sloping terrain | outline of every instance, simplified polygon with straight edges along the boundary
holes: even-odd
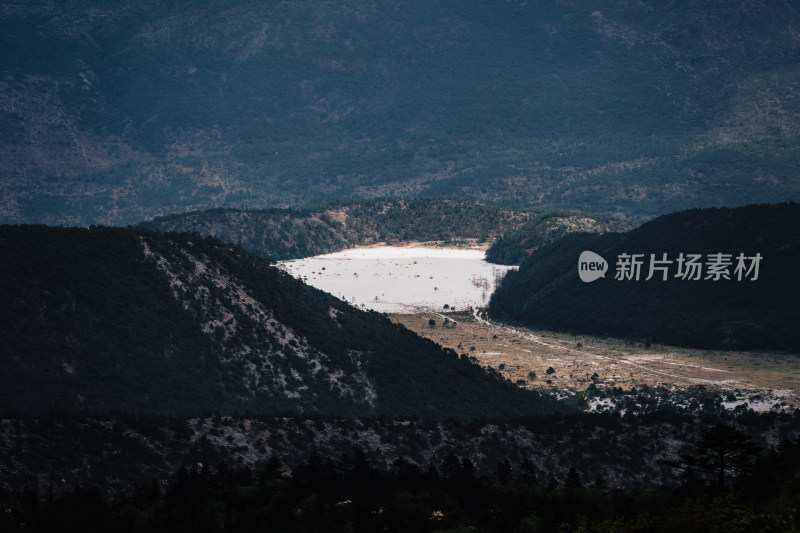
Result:
[[[361,312],[331,296],[307,286],[238,247],[195,235],[155,234],[140,230],[95,227],[90,229],[8,226],[0,228],[0,297],[4,303],[0,312],[0,404],[4,413],[112,409],[138,412],[196,414],[240,411],[269,412],[284,410],[345,415],[366,414],[407,414],[463,417],[500,416],[554,409],[553,403],[518,389],[492,374],[375,313]]]
[[[520,206],[545,206],[624,214],[640,219],[688,207],[799,199],[797,134],[800,130],[800,10],[790,2],[767,0],[734,4],[724,0],[675,2],[615,0],[599,4],[582,0],[543,3],[499,1],[470,3],[355,0],[267,3],[244,0],[202,0],[189,3],[137,0],[129,1],[0,2],[0,209],[0,222],[129,223],[164,214],[217,207],[271,207],[380,196],[453,196]]]
[[[138,224],[143,228],[159,231],[194,232],[238,244],[252,253],[276,260],[292,259],[328,253],[357,245],[368,245],[381,242],[416,241],[437,241],[447,244],[491,242],[510,231],[510,236],[502,238],[489,252],[489,261],[508,264],[521,260],[529,247],[548,242],[573,231],[604,232],[631,228],[627,222],[606,217],[565,212],[548,212],[498,207],[467,200],[447,199],[422,199],[396,200],[381,199],[297,209],[241,210],[237,209],[221,209],[166,216]]]
[[[756,205],[735,208],[692,210],[662,216],[626,233],[597,235],[573,234],[534,252],[516,271],[508,274],[492,297],[489,308],[490,316],[542,328],[639,339],[648,342],[718,349],[776,349],[800,351],[796,318],[800,308],[800,286],[796,278],[800,255],[800,204]],[[585,283],[579,276],[579,259],[584,251],[594,252],[608,263],[604,276]]]
[[[609,217],[555,211],[539,213],[535,216],[530,217],[525,224],[517,228],[511,228],[492,243],[487,252],[486,257],[487,261],[500,264],[519,264],[534,251],[544,245],[554,242],[568,234],[577,232],[602,234],[611,231],[621,232],[631,229],[632,225],[623,220]]]
[[[435,424],[413,420],[353,420],[277,418],[241,418],[180,420],[159,418],[73,418],[54,425],[50,419],[0,421],[0,480],[11,490],[0,490],[0,523],[7,532],[46,532],[64,529],[64,523],[80,531],[389,531],[415,533],[470,531],[501,533],[512,531],[622,531],[656,533],[719,531],[792,531],[799,524],[794,510],[799,494],[795,477],[800,457],[797,415],[720,417],[661,414],[643,417],[590,416],[534,418],[513,423]],[[722,453],[731,466],[718,477],[716,466]],[[686,475],[678,465],[697,464],[697,474]],[[298,455],[297,447],[313,442],[316,450]],[[31,471],[19,467],[20,463],[37,465]]]
[[[550,479],[563,481],[571,465],[588,484],[601,477],[611,487],[655,487],[676,482],[677,473],[661,461],[674,457],[696,440],[699,428],[720,420],[733,420],[765,446],[774,446],[800,432],[800,417],[789,412],[768,417],[744,416],[737,419],[705,413],[656,413],[624,418],[606,414],[579,414],[500,421],[448,422],[413,419],[346,419],[327,417],[268,416],[185,418],[100,413],[93,416],[42,417],[0,420],[0,488],[18,490],[26,486],[52,487],[58,492],[71,488],[96,486],[111,494],[168,477],[181,467],[194,468],[199,464],[212,468],[220,464],[253,466],[277,459],[289,471],[295,470],[310,456],[318,454],[338,462],[352,453],[365,453],[370,463],[387,470],[399,459],[426,469],[432,464],[439,469],[449,453],[471,459],[477,474],[493,476],[500,461],[509,460],[517,474],[524,472],[523,462],[543,486]]]

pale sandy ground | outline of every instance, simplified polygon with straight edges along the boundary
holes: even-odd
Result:
[[[460,309],[486,305],[499,279],[512,267],[490,264],[485,261],[485,250],[442,248],[417,245],[413,246],[388,246],[355,248],[335,253],[297,260],[280,262],[278,266],[309,284],[332,294],[354,305],[381,312],[413,312],[419,308],[441,309],[446,304]]]
[[[701,385],[727,393],[736,393],[737,401],[725,403],[729,408],[745,401],[755,410],[772,409],[775,403],[784,403],[783,409],[800,406],[800,356],[792,354],[699,350],[656,345],[650,347],[618,339],[564,334],[521,328],[513,328],[491,323],[463,313],[420,312],[416,314],[396,314],[391,316],[393,320],[444,346],[477,358],[480,364],[498,369],[512,381],[524,380],[526,387],[555,390],[584,390],[593,382],[592,377],[597,372],[596,384],[598,388],[619,387],[626,391],[644,385],[652,387],[663,386],[670,389]],[[450,321],[451,327],[443,327],[444,317]],[[428,324],[432,318],[438,323],[432,329]],[[550,366],[556,371],[553,375],[545,373]],[[529,372],[535,372],[536,378],[530,378]]]

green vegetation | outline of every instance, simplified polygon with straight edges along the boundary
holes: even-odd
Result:
[[[682,458],[702,456],[699,446],[705,429],[722,424],[736,426],[764,451],[778,441],[800,436],[800,417],[795,411],[759,413],[746,409],[732,413],[704,400],[694,408],[679,412],[664,405],[658,410],[637,414],[613,412],[543,415],[510,419],[466,420],[438,420],[415,417],[351,418],[283,413],[278,415],[248,414],[188,418],[140,413],[106,412],[45,414],[33,417],[5,418],[0,422],[0,469],[4,487],[17,490],[35,485],[58,492],[77,486],[96,486],[105,494],[117,494],[153,479],[165,479],[182,467],[217,464],[221,461],[243,466],[255,466],[270,459],[277,459],[289,469],[295,469],[313,453],[337,458],[357,447],[364,451],[372,464],[388,466],[399,456],[421,468],[443,462],[449,453],[472,458],[478,475],[492,475],[497,463],[507,458],[514,466],[532,460],[539,480],[562,480],[573,467],[585,481],[604,475],[612,488],[653,488],[678,484],[685,474]],[[717,481],[713,474],[694,473],[714,485]],[[76,471],[74,464],[89,465]]]
[[[767,452],[740,430],[727,424],[704,427],[697,448],[699,455],[712,435],[730,432],[741,445],[759,451],[762,456],[745,461],[727,486],[719,486],[695,473],[686,473],[679,484],[654,488],[614,488],[603,473],[589,479],[573,466],[558,479],[543,477],[530,457],[516,464],[506,458],[497,460],[491,472],[480,473],[471,457],[450,452],[439,460],[420,466],[400,456],[387,467],[377,467],[357,444],[335,457],[313,452],[290,469],[273,456],[254,467],[240,467],[223,461],[213,468],[206,464],[180,468],[162,485],[147,482],[110,500],[97,489],[82,487],[47,495],[32,489],[0,492],[2,531],[51,531],[66,524],[83,531],[381,531],[457,531],[672,532],[676,531],[785,532],[800,529],[796,506],[800,493],[797,482],[800,471],[800,441],[788,438]]]
[[[240,248],[209,237],[187,234],[153,233],[135,228],[53,228],[34,226],[0,226],[0,300],[0,402],[3,414],[67,411],[83,409],[195,415],[207,412],[300,410],[307,413],[410,415],[465,418],[516,415],[556,409],[554,402],[518,388],[451,351],[439,347],[377,313],[358,310],[328,294],[312,288]]]
[[[504,234],[494,242],[487,252],[487,261],[500,264],[519,264],[533,251],[546,244],[552,243],[570,233],[579,232],[604,233],[610,231],[625,231],[632,227],[627,222],[609,217],[582,215],[566,212],[545,212],[533,217],[518,229],[513,229]]]
[[[246,0],[200,0],[187,4],[144,0],[126,5],[90,0],[79,2],[26,2],[2,12],[0,25],[6,46],[0,47],[0,69],[6,81],[0,103],[0,143],[4,155],[0,171],[0,222],[131,223],[158,215],[219,207],[275,207],[381,196],[470,198],[488,203],[623,213],[638,220],[688,207],[798,200],[800,48],[794,34],[799,15],[789,2],[769,2],[754,6],[694,0],[677,3],[608,1],[601,6],[585,1],[543,4],[493,0],[454,7],[449,1],[388,0],[377,7],[366,0],[271,4]]]
[[[307,208],[256,210],[221,209],[160,217],[138,225],[144,228],[159,231],[195,232],[238,244],[255,254],[279,260],[311,256],[334,251],[357,245],[367,245],[380,242],[417,241],[440,241],[445,244],[485,242],[496,238],[507,230],[518,227],[527,220],[541,216],[537,212],[484,205],[473,201],[436,199],[394,200],[381,199],[339,204],[324,204]]]
[[[546,328],[641,339],[659,343],[709,348],[755,349],[760,348],[800,351],[800,337],[794,323],[800,300],[800,286],[795,278],[800,261],[800,204],[790,204],[756,205],[732,209],[691,210],[659,217],[627,233],[598,235],[574,234],[537,250],[516,271],[508,274],[490,301],[489,313],[493,317]],[[681,254],[702,254],[702,263],[706,264],[708,254],[731,254],[730,279],[709,280],[704,269],[699,280],[677,279],[677,260]],[[581,282],[578,275],[578,255],[587,250],[601,255],[609,263],[605,277],[590,283]],[[617,280],[619,254],[643,254],[640,278]],[[739,282],[735,273],[738,253],[750,258],[758,253],[762,258],[757,281],[746,277]],[[660,261],[665,253],[671,261],[668,280],[662,281],[663,272],[655,270],[652,279],[648,280],[651,253]]]
[[[138,225],[146,229],[162,231],[195,232],[238,244],[253,253],[276,260],[290,259],[327,253],[353,246],[374,244],[378,242],[436,241],[446,245],[470,244],[490,242],[509,232],[511,236],[500,239],[500,244],[493,246],[489,253],[494,262],[507,264],[521,260],[527,249],[536,246],[530,241],[549,242],[571,231],[604,231],[630,228],[629,224],[612,218],[564,212],[557,213],[484,205],[473,201],[449,199],[426,199],[396,200],[380,199],[341,204],[327,204],[299,209],[240,210],[221,209],[160,217]]]

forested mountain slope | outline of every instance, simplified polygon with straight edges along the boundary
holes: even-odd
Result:
[[[492,243],[486,254],[487,261],[502,264],[519,264],[529,255],[541,246],[552,243],[568,234],[578,232],[602,234],[611,231],[621,232],[631,229],[632,225],[623,220],[610,217],[594,215],[584,215],[566,212],[552,211],[538,213],[528,219],[526,223],[516,228],[511,228]]]
[[[238,247],[195,235],[156,234],[141,230],[95,227],[91,229],[5,226],[0,228],[0,397],[3,413],[16,413],[106,409],[169,414],[294,411],[346,415],[411,414],[433,417],[462,417],[497,416],[553,410],[553,403],[507,383],[453,352],[446,351],[376,313],[362,312],[327,294],[307,286]]]
[[[690,210],[659,217],[629,232],[599,235],[573,234],[538,250],[522,263],[518,271],[509,273],[493,296],[489,306],[490,315],[535,326],[595,334],[629,337],[663,343],[709,348],[764,348],[800,351],[800,334],[797,327],[797,317],[800,310],[800,284],[797,280],[797,269],[800,264],[800,204],[789,203],[774,205],[754,205],[737,208]],[[581,260],[590,282],[582,281],[579,272]],[[604,277],[598,277],[601,260],[608,262]],[[603,259],[580,257],[584,251],[594,252]]]
[[[494,203],[621,213],[640,219],[688,207],[800,199],[797,135],[800,130],[800,10],[795,3],[779,1],[609,1],[523,2],[500,0],[483,2],[347,0],[267,3],[248,0],[33,1],[0,3],[0,222],[131,223],[163,214],[218,207],[270,207],[379,196],[458,196]]]
[[[252,253],[278,260],[304,257],[335,251],[356,245],[368,245],[381,242],[416,241],[440,241],[446,244],[491,242],[508,232],[524,228],[525,239],[521,243],[514,239],[515,233],[501,243],[491,261],[509,264],[525,256],[524,245],[543,244],[572,231],[604,232],[631,228],[626,221],[594,215],[583,215],[571,212],[548,212],[506,208],[457,199],[419,199],[401,200],[377,199],[341,204],[328,204],[308,208],[256,210],[222,209],[164,216],[139,224],[140,227],[160,231],[194,232],[217,237],[228,242],[237,243]]]

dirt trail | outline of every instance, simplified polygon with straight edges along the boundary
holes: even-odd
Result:
[[[484,319],[477,313],[444,313],[432,310],[419,310],[419,313],[390,315],[393,320],[444,346],[476,358],[482,365],[496,368],[511,380],[530,388],[584,390],[594,383],[597,388],[619,387],[626,391],[644,385],[652,387],[663,386],[670,389],[698,385],[752,396],[764,394],[781,397],[789,404],[800,405],[800,356],[789,354],[750,352],[735,352],[689,349],[658,345],[647,347],[642,344],[621,339],[565,334],[505,326]],[[437,322],[432,328],[428,323],[431,319]],[[446,317],[448,326],[443,325]]]

